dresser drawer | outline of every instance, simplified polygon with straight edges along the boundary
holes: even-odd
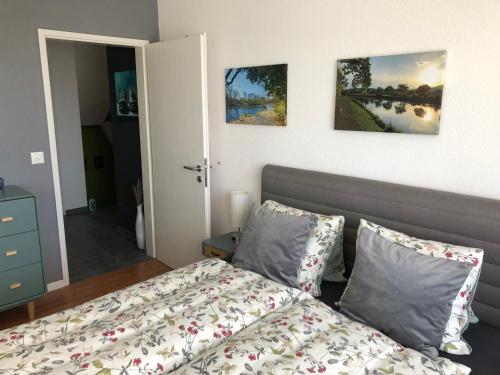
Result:
[[[0,305],[5,305],[33,297],[43,293],[45,290],[41,263],[34,264],[18,268],[0,273]]]
[[[36,212],[34,198],[29,198],[9,200],[0,202],[0,237],[30,231],[37,230]]]
[[[30,232],[3,237],[0,237],[0,272],[11,269],[39,262],[41,261],[39,240],[37,231]]]
[[[203,247],[203,254],[208,257],[213,257],[221,259],[225,259],[225,258],[229,257],[229,254],[223,250],[213,247],[209,245],[205,244]]]

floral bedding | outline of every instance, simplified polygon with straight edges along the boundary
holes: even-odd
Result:
[[[441,358],[433,361],[418,352],[404,348],[372,328],[353,322],[300,290],[280,285],[252,272],[236,268],[218,259],[207,259],[107,295],[63,312],[0,332],[0,374],[116,374],[156,374],[172,372],[179,374],[300,374],[317,373],[340,374],[468,374],[470,369]]]

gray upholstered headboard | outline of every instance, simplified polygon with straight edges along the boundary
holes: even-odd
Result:
[[[318,213],[343,215],[346,220],[344,232],[344,253],[348,270],[352,269],[355,253],[356,232],[361,217],[392,229],[404,232],[415,237],[466,246],[484,248],[485,258],[479,284],[473,306],[475,312],[482,322],[500,327],[500,201],[445,192],[350,177],[270,165],[266,165],[262,172],[262,201],[270,199],[295,207]]]

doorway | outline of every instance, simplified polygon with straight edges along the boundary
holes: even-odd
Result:
[[[201,242],[210,236],[210,173],[209,166],[206,46],[206,34],[195,34],[150,44],[146,41],[39,29],[39,41],[50,150],[61,255],[63,279],[48,285],[49,291],[69,284],[68,263],[60,171],[57,153],[57,142],[47,50],[47,41],[52,39],[126,47],[135,48],[139,120],[140,144],[144,206],[145,237],[147,254],[174,268],[181,267],[203,258],[200,249]],[[152,167],[153,158],[155,166],[154,173]]]
[[[148,41],[81,34],[39,29],[40,49],[54,183],[63,275],[63,280],[47,285],[50,291],[92,275],[109,271],[118,267],[155,256],[155,242],[152,227],[154,223],[152,205],[149,127],[147,104],[145,57],[145,47]],[[60,148],[65,146],[65,138],[58,133],[58,104],[55,99],[57,85],[51,76],[56,74],[50,65],[51,43],[78,44],[90,49],[99,47],[106,50],[107,55],[116,55],[116,59],[107,59],[109,86],[108,96],[110,100],[109,113],[97,124],[81,127],[80,141],[82,152],[85,144],[86,152],[81,167],[84,171],[83,183],[78,184],[78,188],[66,189],[71,194],[83,187],[86,194],[80,193],[79,204],[72,203],[65,193],[65,172],[64,165],[69,159],[61,156]],[[136,173],[142,183],[146,254],[138,252],[134,230],[137,211],[132,185],[136,185],[139,179],[121,175],[118,171],[130,171],[131,156],[135,156]],[[122,87],[114,94],[119,77],[114,73],[127,72],[135,71],[137,83],[137,93]],[[111,158],[108,146],[103,148],[103,138],[107,138],[106,129],[109,125],[119,130],[114,135]],[[109,176],[106,183],[96,185],[91,176],[97,172]],[[119,257],[127,250],[134,250],[133,257]],[[114,182],[115,188],[114,194],[109,194],[110,187]],[[136,144],[135,151],[130,152],[132,142]],[[63,107],[69,98],[63,96]],[[107,244],[107,249],[103,251],[102,243]],[[111,268],[106,268],[102,263],[108,263]],[[117,151],[120,164],[116,162]],[[101,262],[104,258],[112,262]],[[86,251],[87,259],[81,253]],[[129,66],[122,65],[127,61]],[[133,112],[139,112],[135,117]]]
[[[139,222],[139,233],[136,240],[136,219],[139,209],[142,217],[142,178],[135,61],[134,48],[109,46],[67,41],[50,41],[47,43],[57,144],[57,150],[60,173],[70,284],[78,281],[150,259],[145,253],[143,223]]]

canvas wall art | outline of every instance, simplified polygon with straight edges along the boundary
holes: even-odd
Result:
[[[287,64],[260,66],[225,69],[225,76],[226,118],[226,123],[231,124],[269,125],[276,126],[286,126],[287,122]]]
[[[137,85],[136,74],[136,70],[125,71],[115,72],[114,75],[115,92],[117,116],[128,117],[138,117]]]
[[[383,56],[346,59],[337,60],[337,73],[335,115],[335,130],[343,130],[439,135],[439,129],[446,57],[446,51],[428,52]]]

